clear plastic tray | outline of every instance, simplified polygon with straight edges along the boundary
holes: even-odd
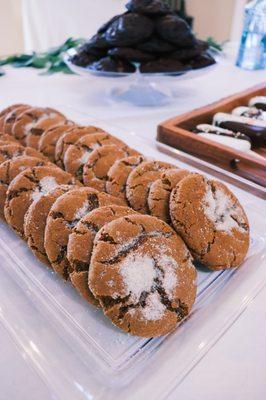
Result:
[[[247,259],[239,270],[212,272],[205,270],[198,271],[198,290],[197,299],[192,314],[171,334],[157,339],[145,339],[131,336],[120,331],[107,320],[100,311],[88,305],[75,291],[70,284],[65,283],[33,256],[24,242],[15,235],[4,223],[0,224],[1,279],[0,284],[0,319],[15,341],[19,350],[48,386],[55,398],[60,400],[117,399],[141,400],[146,398],[163,399],[174,389],[241,313],[266,282],[266,270],[263,264],[266,246],[265,241],[265,228],[262,213],[264,205],[262,200],[242,190],[232,187],[246,209],[250,221],[252,241]],[[71,109],[62,109],[70,118],[83,124],[87,123],[98,125],[123,139],[130,145],[151,157],[172,162],[181,167],[191,169],[191,167],[157,151],[155,145],[150,145],[136,136],[124,130],[85,116]]]

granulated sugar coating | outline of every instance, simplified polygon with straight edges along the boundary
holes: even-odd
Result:
[[[196,272],[191,260],[191,256],[182,239],[164,222],[152,216],[134,214],[117,219],[105,225],[98,233],[95,238],[89,273],[89,288],[99,301],[105,313],[113,323],[125,331],[139,336],[150,337],[163,335],[174,329],[177,323],[187,316],[195,300],[196,288],[195,284]]]
[[[35,201],[39,199],[46,194],[55,189],[58,185],[58,184],[55,178],[51,176],[47,176],[47,177],[42,178],[39,183],[39,186],[33,191],[32,196],[33,201]]]
[[[218,181],[208,180],[203,176],[198,174],[191,174],[183,179],[171,193],[170,204],[170,213],[172,222],[175,229],[181,236],[189,248],[196,259],[210,268],[216,270],[238,267],[243,261],[247,253],[249,245],[249,227],[248,220],[242,207],[237,199],[231,191],[224,185]]]

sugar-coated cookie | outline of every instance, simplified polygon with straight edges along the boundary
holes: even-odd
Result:
[[[27,156],[36,157],[42,159],[46,161],[49,161],[43,154],[34,149],[29,147],[25,147],[19,144],[15,143],[9,143],[11,144],[7,144],[0,146],[0,164],[5,161],[12,158],[20,156]]]
[[[3,117],[3,120],[1,124],[1,129],[3,132],[4,133],[12,135],[12,130],[13,126],[16,121],[17,117],[22,113],[29,108],[30,108],[30,106],[21,104],[17,107],[13,108],[10,112],[6,113]]]

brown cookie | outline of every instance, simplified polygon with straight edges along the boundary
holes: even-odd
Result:
[[[174,168],[174,166],[168,163],[159,161],[148,161],[142,163],[131,171],[128,177],[126,184],[126,197],[131,207],[135,210],[142,213],[147,214],[149,211],[147,201],[148,197],[149,189],[152,183],[156,180],[160,178],[165,170]]]
[[[20,173],[26,169],[32,167],[39,166],[43,166],[47,164],[47,162],[39,158],[27,156],[20,156],[6,161],[0,164],[0,218],[4,219],[4,208],[8,187],[12,180]]]
[[[112,204],[116,204],[118,200],[104,193],[100,193],[96,190],[91,188],[81,188],[65,194],[56,200],[51,209],[48,216],[46,225],[44,246],[49,260],[54,270],[62,277],[66,280],[68,279],[72,269],[67,259],[67,247],[69,236],[75,226],[79,221],[83,217],[92,210],[101,206]]]
[[[12,132],[13,136],[19,140],[22,144],[38,149],[38,143],[43,132],[49,127],[59,123],[63,123],[66,119],[62,114],[55,110],[51,108],[32,107],[32,108],[27,109],[17,117],[15,122],[12,127]]]
[[[107,145],[114,144],[119,147],[124,148],[128,148],[124,142],[105,132],[99,132],[97,133],[89,134],[82,137],[77,141],[73,144],[69,146],[64,156],[64,167],[66,171],[74,175],[78,179],[82,182],[83,176],[83,166],[87,163],[90,153],[94,150],[102,146]]]
[[[26,104],[18,103],[19,104],[14,104],[3,109],[0,113],[0,119],[5,116],[9,113],[15,109],[16,109],[22,106],[27,106]],[[29,105],[28,107],[30,107]]]
[[[38,150],[47,157],[48,157],[51,162],[55,162],[55,149],[58,139],[72,128],[74,127],[74,123],[70,122],[72,121],[67,121],[66,123],[59,125],[57,125],[48,129],[41,135],[38,147]]]
[[[139,153],[132,149],[128,148],[120,148],[115,145],[105,145],[107,146],[100,147],[91,152],[88,156],[87,162],[83,168],[83,181],[86,186],[90,186],[95,188],[101,191],[105,191],[105,186],[107,179],[107,175],[109,170],[116,160],[133,155],[138,155]]]
[[[243,261],[249,248],[249,227],[248,220],[242,207],[237,199],[229,189],[223,184],[217,181],[209,180],[203,176],[198,174],[191,174],[180,181],[176,188],[172,191],[170,201],[170,211],[171,219],[175,229],[182,237],[196,259],[210,268],[216,270],[238,267]]]
[[[75,182],[74,178],[69,174],[55,166],[44,166],[40,167],[35,167],[26,169],[14,178],[10,184],[7,191],[5,207],[4,208],[4,214],[7,222],[20,236],[24,237],[24,231],[23,227],[24,221],[24,217],[28,209],[32,202],[44,195],[57,186],[63,184],[74,184]]]
[[[141,155],[139,156],[132,156],[117,160],[112,166],[107,173],[106,192],[116,197],[118,197],[126,201],[126,185],[127,179],[131,171],[143,162],[148,160]]]
[[[10,142],[14,143],[19,144],[19,143],[13,136],[3,133],[0,131],[0,139],[1,143],[4,142]]]
[[[19,115],[25,111],[26,110],[30,108],[28,105],[22,105],[12,109],[11,111],[4,116],[4,120],[2,124],[2,129],[3,133],[9,134],[12,135],[13,126],[15,123]],[[19,138],[15,138],[18,139],[19,141]]]
[[[10,144],[16,144],[16,142],[15,142],[11,140],[10,141],[8,140],[1,140],[1,137],[0,139],[0,146],[2,146]],[[18,142],[17,142],[18,145],[20,143]],[[8,134],[7,136],[9,136]]]
[[[83,136],[89,134],[98,132],[102,132],[102,129],[92,126],[79,126],[75,127],[70,129],[70,130],[60,137],[56,145],[55,154],[55,161],[57,165],[64,169],[64,156],[69,146],[73,144]]]
[[[109,206],[101,207],[92,211],[81,219],[75,227],[72,233],[70,234],[67,249],[67,257],[73,271],[70,275],[71,282],[81,295],[89,302],[95,305],[99,305],[99,303],[92,294],[88,286],[88,274],[95,235],[105,224],[123,216],[134,214],[136,213],[132,208],[115,205],[111,205]]]
[[[196,292],[196,271],[192,263],[192,258],[182,239],[175,233],[171,227],[164,222],[154,217],[146,215],[132,215],[117,219],[105,225],[97,234],[94,241],[94,247],[89,272],[89,287],[93,294],[99,301],[107,317],[117,326],[123,330],[137,336],[152,337],[166,334],[173,330],[180,321],[187,317],[195,300]]]
[[[159,179],[155,181],[151,184],[148,196],[148,203],[149,213],[154,216],[168,223],[172,222],[171,221],[169,210],[169,204],[170,196],[171,192],[178,183],[182,179],[190,174],[190,172],[186,170],[176,169],[170,169],[165,171]]]
[[[40,198],[35,200],[30,206],[24,218],[24,229],[25,237],[27,241],[29,247],[38,259],[42,262],[50,266],[50,263],[46,254],[44,246],[44,237],[47,217],[52,206],[57,199],[64,194],[70,191],[78,188],[78,186],[70,185],[60,185]]]
[[[0,146],[0,164],[5,161],[12,158],[20,156],[27,156],[36,157],[46,161],[49,161],[46,157],[36,150],[28,147],[25,147],[19,144],[13,143],[15,144],[8,144]]]

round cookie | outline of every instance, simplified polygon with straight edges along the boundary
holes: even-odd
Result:
[[[1,137],[0,139],[0,146],[2,146],[10,144],[17,144],[15,143],[19,144],[19,142],[16,142],[15,140],[15,142],[11,140],[10,141],[8,140],[1,140]],[[8,134],[7,136],[9,136]]]
[[[32,107],[32,108],[27,109],[17,117],[15,122],[12,127],[12,133],[21,143],[34,148],[38,149],[38,144],[40,137],[44,131],[46,129],[50,126],[57,124],[66,120],[66,119],[62,114],[55,110],[51,108]]]
[[[64,156],[64,166],[66,171],[72,174],[82,181],[83,177],[83,166],[87,163],[89,154],[94,150],[102,146],[107,145],[114,144],[122,148],[127,147],[124,142],[105,132],[99,132],[86,135],[82,137],[77,141],[73,144],[69,146]]]
[[[13,134],[12,129],[16,121],[18,116],[26,110],[30,108],[30,106],[26,105],[22,105],[12,109],[11,111],[4,116],[4,120],[2,124],[2,129],[3,133],[9,134],[11,135]],[[19,141],[19,138],[15,138],[18,139]]]
[[[171,192],[178,183],[182,179],[190,174],[190,172],[186,170],[176,169],[170,169],[165,171],[159,179],[155,181],[151,184],[148,196],[148,203],[149,213],[154,216],[168,223],[172,222],[171,221],[169,210],[169,204],[170,196]]]
[[[10,184],[7,191],[5,207],[4,208],[4,214],[7,222],[20,236],[24,237],[24,231],[23,227],[24,221],[24,217],[31,203],[59,185],[64,184],[68,184],[70,185],[75,183],[75,179],[69,174],[55,166],[43,166],[39,167],[28,168],[15,177]]]
[[[131,171],[128,177],[126,185],[126,197],[131,207],[135,210],[141,213],[146,214],[148,213],[148,206],[147,202],[150,185],[156,180],[160,178],[165,170],[174,168],[174,166],[168,163],[159,161],[148,161],[142,163]]]
[[[46,254],[44,246],[44,239],[46,223],[47,218],[51,208],[55,201],[61,196],[66,193],[70,191],[78,188],[78,186],[70,185],[60,185],[40,198],[35,200],[28,209],[26,214],[24,218],[24,231],[28,246],[39,260],[49,266],[51,265]]]
[[[216,270],[238,267],[243,261],[249,248],[249,227],[248,220],[242,207],[237,199],[231,191],[223,184],[214,180],[208,180],[204,176],[197,174],[191,174],[180,181],[176,188],[172,191],[170,199],[170,213],[172,222],[175,229],[181,236],[197,260],[211,269]]]
[[[78,223],[71,234],[70,233],[67,249],[67,257],[73,271],[70,275],[71,282],[80,294],[89,302],[95,305],[99,305],[99,303],[92,294],[88,286],[88,274],[94,239],[98,231],[106,224],[118,218],[128,215],[135,214],[136,212],[130,208],[116,205],[111,205],[98,208],[85,215]]]
[[[132,156],[124,158],[118,160],[112,165],[107,174],[106,192],[114,196],[122,199],[127,202],[126,196],[125,191],[126,193],[126,183],[129,175],[131,171],[143,162],[148,160],[143,157],[145,156],[139,155],[141,156]]]
[[[68,120],[65,124],[57,125],[46,130],[41,136],[39,141],[38,150],[48,158],[51,162],[55,162],[55,149],[58,139],[72,128],[75,124]]]
[[[7,144],[0,146],[0,164],[5,161],[12,158],[25,155],[26,156],[36,157],[46,161],[50,161],[48,159],[35,149],[25,147],[19,144],[13,143],[15,144]]]
[[[83,168],[83,181],[86,186],[90,186],[95,188],[101,191],[105,191],[105,186],[107,179],[107,175],[109,170],[116,160],[124,158],[133,155],[138,155],[139,153],[133,149],[127,148],[120,148],[115,145],[107,145],[98,148],[93,151],[88,155],[88,159],[86,163]]]
[[[94,241],[94,247],[89,272],[89,287],[93,294],[99,301],[107,317],[117,326],[123,330],[134,335],[145,337],[161,336],[173,330],[178,322],[184,319],[189,313],[195,300],[196,292],[196,271],[192,263],[192,258],[182,239],[177,235],[169,225],[154,217],[146,215],[129,215],[115,220],[105,225],[97,234]]]
[[[15,109],[16,109],[22,106],[26,106],[27,105],[20,103],[16,103],[18,104],[14,104],[3,109],[0,113],[0,120],[3,116],[4,117],[9,113]],[[30,107],[29,105],[28,107]]]
[[[55,161],[57,165],[64,169],[64,165],[63,162],[65,153],[69,146],[73,144],[83,136],[89,134],[98,132],[102,132],[102,129],[92,126],[78,126],[70,129],[70,130],[60,137],[56,145],[55,152]]]
[[[6,161],[0,164],[0,218],[4,219],[4,207],[6,199],[6,195],[9,185],[14,178],[23,171],[28,168],[39,166],[43,166],[47,164],[47,162],[36,157],[24,156],[20,156]]]
[[[0,132],[0,141],[3,142],[10,142],[14,143],[19,144],[19,143],[13,136]]]
[[[55,201],[49,213],[45,230],[45,235],[44,246],[49,260],[54,270],[62,277],[66,280],[68,279],[72,269],[67,259],[67,247],[69,236],[75,226],[79,221],[83,217],[92,210],[101,206],[112,204],[117,204],[118,200],[104,193],[100,193],[96,190],[92,188],[79,188],[63,195]]]

